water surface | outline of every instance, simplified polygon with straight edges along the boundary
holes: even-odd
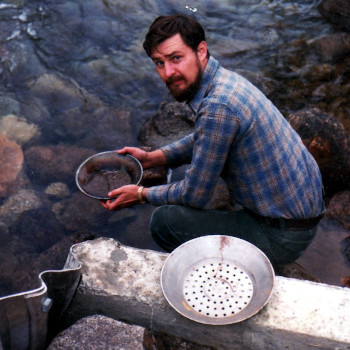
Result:
[[[316,8],[318,1],[254,0],[197,1],[167,0],[130,1],[104,0],[29,0],[11,0],[0,3],[0,116],[15,115],[40,128],[40,136],[21,144],[24,153],[33,146],[73,146],[92,149],[97,152],[138,144],[137,135],[144,122],[155,112],[167,93],[154,68],[153,64],[143,51],[142,42],[150,24],[157,15],[179,12],[189,14],[198,19],[205,28],[210,52],[227,68],[255,73],[279,84],[278,92],[269,96],[285,114],[320,102],[319,96],[296,100],[285,99],[287,83],[297,78],[304,83],[299,71],[323,63],[315,53],[307,49],[306,43],[320,36],[334,33],[334,28],[322,19]],[[4,227],[2,261],[8,272],[0,280],[0,294],[8,294],[34,286],[37,282],[33,271],[57,268],[61,268],[68,252],[69,244],[57,249],[57,259],[52,259],[51,248],[66,239],[106,236],[115,238],[126,244],[142,248],[159,249],[149,236],[148,223],[153,208],[149,205],[139,206],[114,213],[105,213],[102,220],[100,212],[81,224],[72,215],[60,216],[61,223],[56,219],[68,204],[66,199],[49,196],[44,192],[50,184],[61,179],[42,178],[40,166],[34,170],[29,168],[25,157],[24,168],[29,181],[24,187],[35,191],[44,197],[45,206],[22,213],[20,223],[11,222]],[[333,252],[329,257],[305,255],[304,263],[309,266],[308,259],[313,260],[313,272],[317,275],[327,262],[333,261],[333,255],[341,258],[343,253]],[[333,277],[322,275],[324,282],[339,284],[339,273],[349,273],[348,269],[340,271],[335,267],[328,271]],[[78,191],[73,181],[62,180],[68,187],[71,197],[76,196]],[[47,237],[57,237],[52,243],[44,244],[37,231]],[[5,205],[9,198],[4,196],[0,201],[0,205]],[[97,202],[89,202],[88,206],[100,206]],[[339,230],[334,230],[335,237]]]

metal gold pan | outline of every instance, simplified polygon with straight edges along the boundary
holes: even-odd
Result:
[[[165,297],[171,306],[182,315],[194,321],[206,324],[217,325],[224,325],[242,321],[256,314],[266,305],[272,293],[275,275],[272,265],[264,253],[256,247],[248,242],[231,236],[211,235],[194,239],[183,244],[173,251],[168,257],[161,271],[161,286]]]
[[[80,191],[86,195],[95,199],[104,200],[110,199],[107,194],[114,189],[129,184],[139,184],[143,175],[143,169],[141,163],[134,157],[128,154],[124,155],[120,154],[115,151],[106,151],[94,155],[85,160],[79,167],[76,172],[76,183]]]

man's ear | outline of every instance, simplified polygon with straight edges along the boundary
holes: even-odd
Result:
[[[207,59],[207,45],[205,41],[203,41],[198,45],[197,50],[197,54],[199,59],[202,64],[206,63]]]

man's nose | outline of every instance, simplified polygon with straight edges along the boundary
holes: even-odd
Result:
[[[170,63],[166,63],[164,67],[164,73],[167,78],[168,78],[174,75],[175,74],[175,70],[174,66]]]

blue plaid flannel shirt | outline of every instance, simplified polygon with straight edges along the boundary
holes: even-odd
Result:
[[[175,167],[182,164],[189,163],[183,180],[164,185],[152,187],[147,190],[147,201],[153,205],[176,204],[198,208],[205,208],[213,193],[216,184],[220,176],[226,181],[232,200],[260,215],[281,218],[307,218],[317,216],[325,211],[322,192],[323,187],[320,171],[314,159],[303,144],[301,139],[278,110],[262,92],[241,76],[220,66],[217,60],[211,56],[204,71],[201,87],[189,104],[196,116],[195,131],[182,139],[162,148],[170,167]]]

